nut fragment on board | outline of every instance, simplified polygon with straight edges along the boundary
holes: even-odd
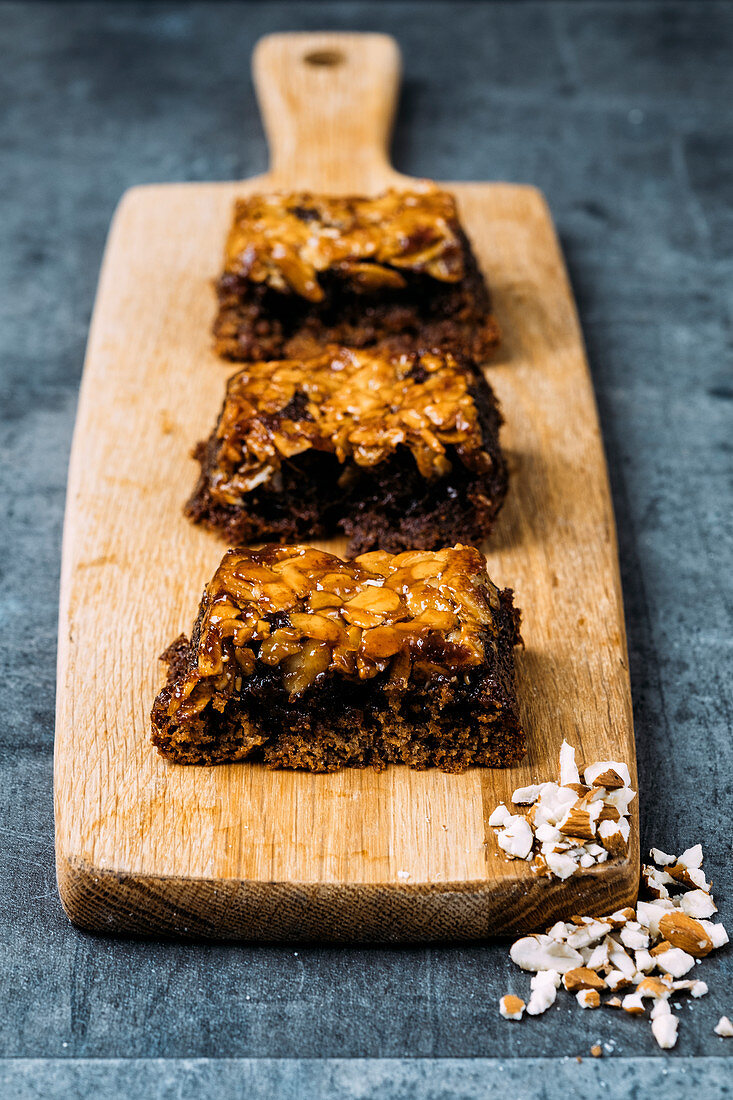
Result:
[[[714,1032],[721,1037],[728,1038],[733,1037],[733,1022],[726,1016],[721,1016],[717,1024],[714,1029]]]
[[[564,880],[581,870],[589,869],[610,859],[623,858],[628,848],[630,833],[629,807],[635,796],[628,766],[620,761],[601,761],[586,766],[583,774],[585,782],[581,782],[574,747],[564,740],[559,751],[559,780],[528,784],[515,790],[512,795],[512,803],[520,812],[511,815],[503,802],[489,816],[489,825],[494,829],[498,845],[510,859],[530,860],[533,872]],[[682,866],[680,874],[692,873]]]

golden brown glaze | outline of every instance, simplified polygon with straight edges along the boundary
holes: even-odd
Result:
[[[405,192],[390,190],[375,198],[319,196],[307,193],[279,194],[257,194],[237,201],[225,253],[225,272],[317,303],[325,298],[319,280],[319,274],[329,270],[356,289],[367,291],[406,286],[402,271],[423,274],[441,282],[458,283],[464,276],[464,254],[454,197],[431,185],[422,190]]]
[[[307,546],[267,547],[261,550],[229,549],[205,591],[195,644],[197,665],[175,684],[166,712],[182,721],[199,713],[210,701],[215,708],[217,693],[228,695],[238,678],[253,675],[257,661],[281,668],[284,686],[295,697],[328,672],[363,681],[388,670],[392,683],[406,685],[410,677],[453,676],[485,662],[487,645],[495,646],[498,633],[499,593],[487,575],[485,559],[475,548],[458,546],[433,552],[413,551],[393,556],[379,550],[348,561]]]
[[[447,474],[452,466],[446,450],[453,447],[464,465],[480,473],[491,469],[492,460],[484,449],[476,404],[471,392],[473,376],[450,355],[425,354],[389,357],[373,352],[339,348],[313,359],[256,362],[231,378],[216,434],[220,443],[209,486],[212,499],[223,504],[238,504],[246,493],[273,477],[284,460],[311,449],[332,453],[343,463],[350,459],[362,467],[377,465],[402,445],[411,452],[422,476],[429,480]],[[291,404],[299,394],[306,402],[294,408]]]

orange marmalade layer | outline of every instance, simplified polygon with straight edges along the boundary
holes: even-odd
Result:
[[[457,283],[465,276],[464,247],[454,197],[432,186],[409,192],[388,191],[375,198],[355,197],[327,197],[305,193],[256,195],[237,200],[225,252],[225,271],[255,283],[265,284],[279,292],[292,292],[311,302],[323,301],[324,291],[317,276],[327,270],[351,284],[355,290],[399,289],[407,285],[401,271],[427,275],[440,282]]]
[[[386,460],[400,445],[410,450],[423,477],[430,480],[447,474],[452,466],[446,450],[453,447],[463,464],[479,473],[489,469],[492,461],[483,444],[476,405],[469,389],[473,376],[450,355],[427,354],[384,357],[372,352],[340,348],[310,360],[286,360],[254,363],[231,378],[216,434],[218,442],[215,464],[208,473],[211,496],[220,503],[237,505],[244,495],[271,478],[286,460],[311,449],[334,454],[340,463],[350,460],[365,468]],[[299,394],[303,400],[295,409],[290,404]]]
[[[280,668],[285,689],[296,696],[331,672],[363,681],[389,669],[391,683],[404,687],[412,675],[423,678],[460,673],[485,662],[487,646],[497,646],[499,593],[487,574],[485,558],[476,549],[462,546],[435,551],[414,551],[393,555],[378,550],[347,561],[307,546],[268,546],[258,551],[229,549],[205,591],[201,606],[195,667],[174,686],[167,712],[185,720],[241,689],[242,678],[252,676],[257,662]]]

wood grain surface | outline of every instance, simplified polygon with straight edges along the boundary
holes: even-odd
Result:
[[[490,574],[498,584],[514,587],[527,648],[517,651],[519,699],[530,747],[523,765],[502,771],[474,769],[460,776],[394,766],[381,773],[351,769],[327,776],[273,771],[248,763],[208,768],[166,765],[149,744],[149,707],[163,679],[157,656],[174,636],[192,625],[203,586],[223,554],[224,544],[184,520],[181,508],[197,477],[189,448],[211,430],[231,368],[211,351],[210,329],[215,307],[211,283],[219,269],[233,198],[252,190],[293,187],[365,193],[410,182],[390,167],[386,152],[399,79],[399,53],[393,39],[378,35],[292,34],[263,39],[254,56],[254,74],[273,159],[269,174],[246,182],[149,186],[125,194],[110,233],[90,334],[70,466],[60,608],[55,776],[57,872],[62,901],[72,922],[94,931],[275,940],[405,941],[474,938],[517,929],[536,929],[571,911],[601,913],[635,898],[638,881],[638,809],[634,805],[628,858],[576,874],[564,883],[533,876],[526,863],[504,859],[487,824],[489,813],[519,784],[556,777],[558,748],[564,736],[577,747],[579,760],[624,759],[635,777],[634,739],[615,530],[595,403],[570,287],[545,201],[532,187],[498,184],[451,184],[490,287],[504,336],[500,354],[487,370],[506,414],[503,435],[512,477],[509,495],[487,549]],[[341,552],[343,541],[317,544]]]

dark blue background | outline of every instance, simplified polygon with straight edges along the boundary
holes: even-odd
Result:
[[[0,527],[0,907],[0,1048],[9,1096],[80,1095],[91,1088],[138,1092],[136,1062],[77,1063],[74,1058],[573,1058],[536,1071],[551,1096],[601,1069],[573,1061],[600,1038],[615,1041],[603,1073],[620,1057],[657,1055],[648,1026],[618,1013],[582,1012],[565,998],[542,1018],[516,1026],[497,1017],[498,997],[528,984],[509,961],[505,944],[398,950],[254,948],[93,939],[69,927],[56,896],[53,862],[52,763],[57,588],[67,460],[89,317],[109,218],[123,189],[142,182],[246,177],[265,169],[266,150],[249,77],[250,52],[259,35],[274,30],[340,28],[388,31],[402,43],[405,77],[394,148],[395,164],[405,172],[439,178],[533,182],[547,193],[576,291],[601,413],[618,523],[638,743],[643,843],[675,852],[701,839],[724,919],[731,915],[731,519],[733,239],[733,4],[712,2],[273,3],[0,3],[1,166],[0,269],[0,476],[5,514]],[[151,1064],[161,1096],[203,1095],[209,1073],[222,1072],[221,1086],[275,1096],[480,1096],[503,1068],[489,1062],[391,1065],[351,1063],[322,1072],[280,1063],[167,1063]],[[722,1011],[733,1016],[731,952],[728,948],[700,966],[712,994],[681,1009],[680,1040],[668,1063],[730,1051],[711,1029]],[[720,1063],[712,1059],[685,1070],[684,1082],[705,1081],[708,1096],[726,1094]],[[628,1062],[626,1085],[652,1095],[661,1071]]]

